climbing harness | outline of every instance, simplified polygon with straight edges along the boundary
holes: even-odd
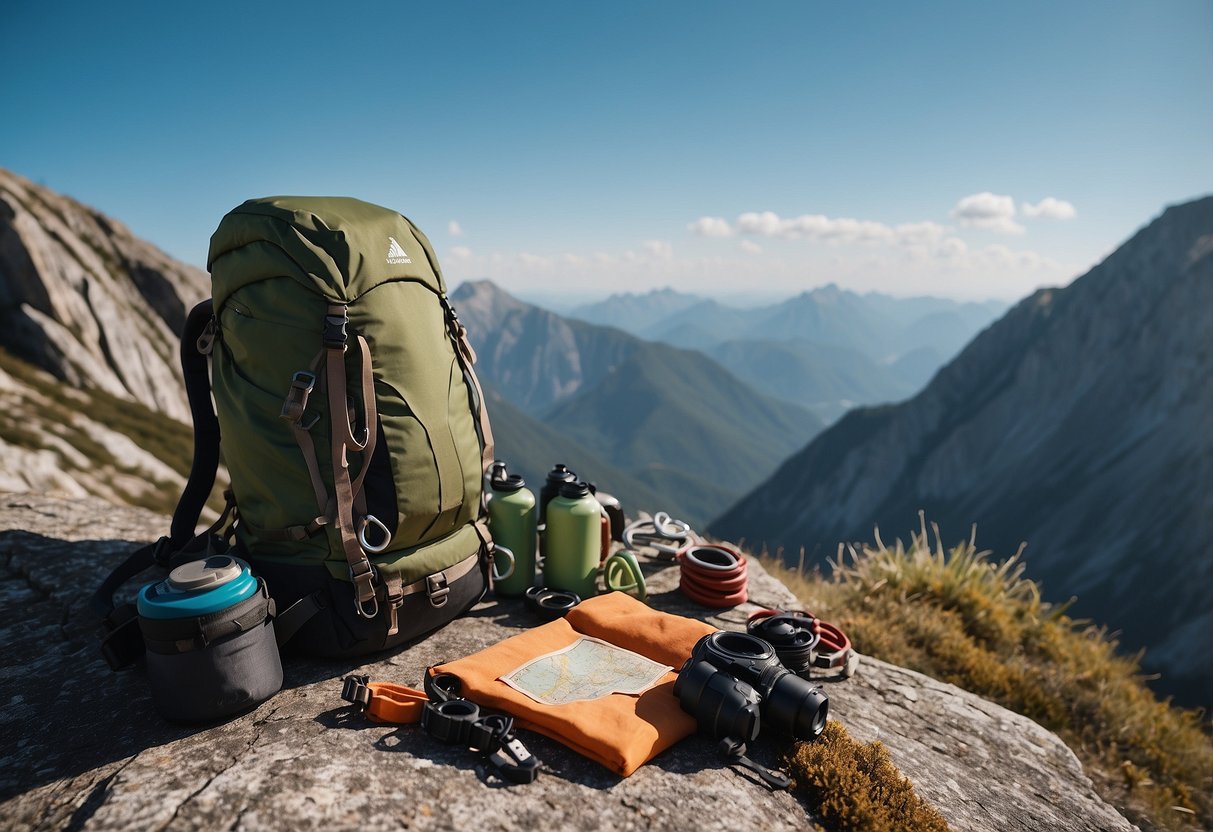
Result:
[[[530,783],[538,778],[540,762],[513,733],[514,721],[511,716],[495,714],[482,715],[477,704],[457,696],[459,688],[458,680],[448,674],[433,676],[427,671],[425,691],[391,683],[371,682],[367,675],[351,675],[343,679],[342,699],[360,708],[372,721],[393,724],[419,724],[426,733],[444,743],[462,746],[475,753],[482,754],[493,773],[505,781],[518,784]]]

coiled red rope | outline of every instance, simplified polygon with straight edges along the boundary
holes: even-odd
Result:
[[[697,544],[686,547],[678,552],[677,559],[680,565],[680,589],[690,600],[711,608],[729,608],[748,601],[747,561],[741,554],[732,548],[718,544],[704,545]]]
[[[776,616],[786,616],[790,618],[802,620],[818,637],[812,661],[813,666],[822,669],[839,671],[844,678],[852,675],[858,663],[858,655],[854,650],[849,637],[837,626],[824,621],[805,611],[788,611],[768,609],[762,609],[752,614],[749,619],[747,630],[755,635],[756,623],[764,619]]]

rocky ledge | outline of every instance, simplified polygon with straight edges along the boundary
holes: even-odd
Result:
[[[119,509],[95,499],[69,500],[32,495],[0,495],[0,630],[3,640],[0,734],[0,816],[11,829],[279,829],[283,828],[560,829],[800,829],[808,826],[814,809],[787,792],[772,793],[749,775],[723,766],[707,738],[687,739],[624,780],[546,738],[523,732],[524,741],[545,762],[538,782],[507,788],[485,778],[475,756],[441,744],[412,727],[375,726],[346,708],[339,697],[339,678],[355,669],[375,679],[417,685],[426,665],[475,652],[532,624],[518,602],[487,600],[468,615],[412,648],[359,663],[287,660],[284,690],[250,714],[204,729],[168,725],[154,713],[142,670],[112,675],[98,655],[87,599],[103,574],[139,543],[158,537],[168,520],[141,510]],[[826,684],[832,715],[859,740],[881,739],[902,771],[957,830],[1132,829],[1130,824],[1097,796],[1074,755],[1057,737],[1029,720],[959,689],[908,670],[865,658],[855,678]],[[653,606],[740,630],[753,604],[711,616],[678,593],[676,569],[648,563]],[[763,606],[796,605],[784,586],[751,562],[751,598]],[[761,761],[775,766],[780,748],[766,738],[751,753]]]

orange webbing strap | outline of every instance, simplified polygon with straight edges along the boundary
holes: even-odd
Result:
[[[366,676],[349,676],[344,681],[342,699],[362,707],[367,717],[376,722],[395,724],[412,724],[420,722],[424,708],[429,699],[425,692],[397,684],[380,682],[370,682]]]

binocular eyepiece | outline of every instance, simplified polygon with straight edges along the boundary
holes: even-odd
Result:
[[[695,646],[691,656],[680,670],[673,690],[683,710],[695,717],[700,729],[716,738],[734,737],[748,743],[757,738],[764,723],[778,731],[802,740],[813,740],[822,733],[828,714],[828,698],[821,690],[788,670],[780,661],[773,647],[762,639],[743,633],[722,631],[703,637]]]

